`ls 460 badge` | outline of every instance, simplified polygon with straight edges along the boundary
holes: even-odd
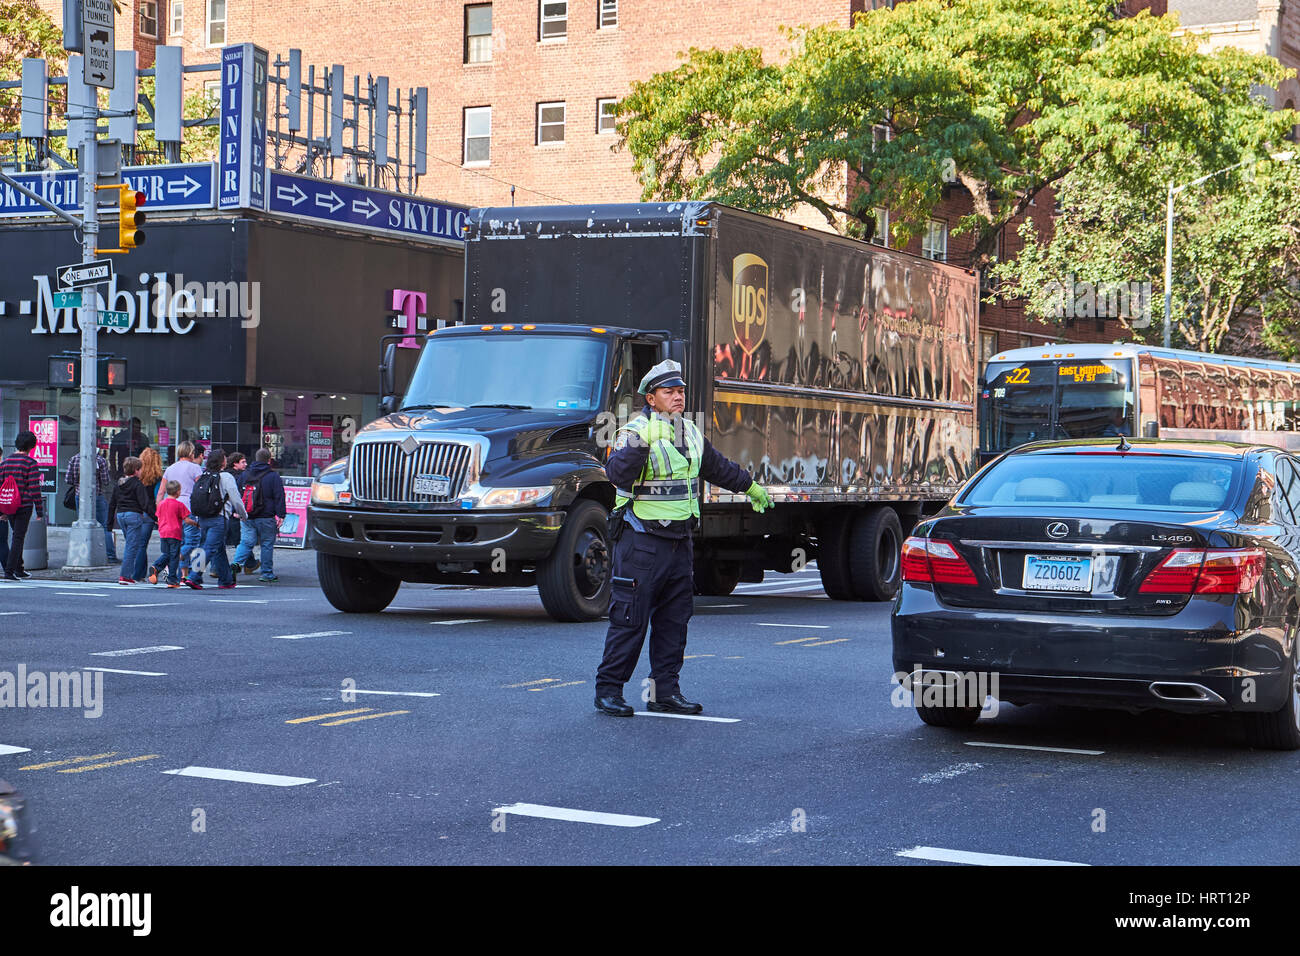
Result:
[[[1184,543],[1193,541],[1194,537],[1190,535],[1170,534],[1154,534],[1150,536],[1152,541],[1170,543]]]

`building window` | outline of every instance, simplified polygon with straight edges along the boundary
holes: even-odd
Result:
[[[206,41],[208,46],[219,46],[226,43],[226,0],[207,0],[207,10]]]
[[[616,113],[617,100],[613,98],[602,98],[597,100],[597,134],[615,133]]]
[[[464,165],[487,165],[490,159],[491,121],[491,106],[465,108],[464,113]]]
[[[553,2],[553,0],[541,0],[539,5],[540,17],[540,39],[544,40],[555,39],[564,39],[567,35],[567,2]]]
[[[565,139],[565,122],[566,106],[564,102],[554,102],[550,103],[539,103],[537,110],[537,144],[556,143],[563,143]]]
[[[464,62],[468,64],[490,62],[492,58],[492,4],[486,3],[465,6],[465,37]]]
[[[946,261],[947,255],[947,224],[937,220],[928,220],[922,240],[922,255],[927,258],[940,261]]]
[[[618,5],[617,0],[600,0],[598,7],[598,29],[606,29],[618,26]]]
[[[219,80],[205,80],[203,84],[204,96],[210,109],[219,109],[221,96],[221,81]]]
[[[980,359],[981,365],[986,365],[997,351],[997,335],[996,331],[980,331]]]
[[[883,207],[873,207],[873,213],[876,224],[869,242],[877,245],[888,247],[889,214],[887,209]]]
[[[184,23],[184,0],[171,0],[169,9],[170,15],[170,19],[169,34],[177,37],[183,33]]]
[[[139,7],[139,31],[142,36],[158,38],[158,12],[156,0],[141,0]]]

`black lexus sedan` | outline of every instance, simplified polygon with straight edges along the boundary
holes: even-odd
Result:
[[[1085,707],[1239,713],[1254,747],[1300,749],[1300,653],[1297,649],[1300,547],[1300,460],[1274,447],[1215,442],[1106,438],[1029,444],[1008,453],[980,469],[941,513],[918,524],[903,546],[901,587],[891,614],[895,679],[910,696],[922,721],[937,726],[970,726],[992,702],[1065,704]]]

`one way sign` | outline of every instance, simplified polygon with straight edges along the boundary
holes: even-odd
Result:
[[[59,286],[63,288],[77,288],[87,286],[93,286],[110,280],[113,274],[112,259],[102,259],[87,263],[76,263],[59,267],[56,274]]]

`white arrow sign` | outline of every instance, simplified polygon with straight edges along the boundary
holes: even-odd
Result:
[[[354,200],[352,204],[352,212],[359,214],[364,214],[367,220],[380,212],[380,208],[368,196],[361,200]]]
[[[306,194],[296,183],[292,183],[290,187],[280,186],[277,189],[277,198],[288,201],[295,207],[307,198]]]
[[[74,264],[60,267],[57,271],[57,278],[60,286],[66,288],[73,288],[106,282],[113,276],[112,260],[103,259],[88,263]]]
[[[187,174],[182,182],[168,182],[167,187],[167,193],[181,193],[186,199],[201,187],[201,184]]]
[[[315,199],[316,205],[325,207],[329,209],[332,214],[344,205],[343,201],[339,198],[335,192],[331,190],[328,194],[316,194]],[[332,204],[324,201],[327,197],[333,200]]]

